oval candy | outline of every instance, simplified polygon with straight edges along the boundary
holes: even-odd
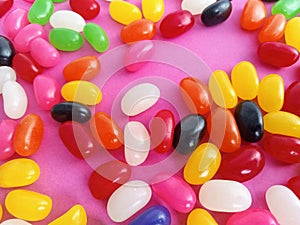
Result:
[[[284,33],[285,41],[286,44],[295,48],[299,51],[300,51],[300,44],[298,40],[299,40],[300,34],[300,17],[294,17],[287,22]]]
[[[197,208],[190,212],[190,214],[188,216],[187,221],[187,225],[205,224],[206,225],[217,225],[217,223],[210,213],[204,209]]]
[[[50,20],[50,25],[54,28],[66,28],[77,31],[78,32],[82,32],[84,27],[86,23],[83,17],[79,14],[73,11],[67,10],[58,10],[51,15]]]
[[[158,22],[162,17],[164,13],[164,4],[165,6],[164,0],[142,0],[142,8],[143,14],[145,18],[150,20],[154,22]]]
[[[72,10],[77,13],[81,15],[84,19],[88,20],[93,19],[99,15],[100,11],[100,6],[98,2],[94,0],[70,0],[69,3]]]
[[[9,119],[3,119],[0,123],[0,130],[2,135],[0,137],[0,160],[5,160],[11,157],[15,152],[15,150],[13,144],[13,137],[17,123],[16,121]]]
[[[292,190],[299,199],[300,197],[300,176],[297,176],[290,178],[288,181],[286,186]]]
[[[0,203],[0,221],[2,219],[3,213],[2,205]]]
[[[290,19],[296,16],[300,13],[300,2],[296,0],[288,0],[284,1],[280,0],[273,5],[272,10],[272,14],[285,14],[283,15],[287,18],[285,19]]]
[[[300,116],[300,98],[297,97],[300,95],[300,83],[299,81],[295,81],[289,85],[285,92],[284,106],[283,107],[284,111],[290,112],[297,115],[298,116]]]
[[[49,225],[59,225],[63,224],[74,225],[86,225],[87,223],[87,217],[85,209],[80,205],[78,204],[76,205],[75,205],[71,208],[65,213],[64,214],[48,224]]]
[[[142,14],[139,8],[133,4],[125,1],[121,1],[115,0],[113,2],[112,0],[109,6],[109,12],[112,19],[119,23],[124,24],[122,25],[127,25],[137,20],[143,19],[142,18]]]
[[[16,53],[13,43],[8,39],[4,36],[0,35],[0,66],[11,66],[13,59]]]
[[[84,26],[83,31],[84,35],[87,40],[91,45],[97,52],[105,52],[108,48],[110,43],[108,37],[106,33],[98,24],[94,23],[88,23]]]
[[[258,37],[258,39],[260,43],[267,42],[275,42],[280,41],[284,34],[284,30],[287,22],[285,16],[282,14],[277,14],[273,15],[268,19],[266,23],[260,31]]]
[[[14,2],[13,0],[5,0],[1,2],[0,5],[1,10],[0,11],[0,18],[4,16],[11,8],[13,6]]]
[[[205,8],[201,14],[201,19],[202,23],[206,26],[213,26],[222,23],[228,19],[231,14],[232,10],[232,6],[231,1],[225,0],[220,0],[212,4]]]
[[[3,221],[0,225],[31,225],[31,224],[23,220],[19,219],[11,219]]]
[[[53,14],[54,10],[54,4],[52,0],[35,0],[31,6],[28,13],[28,19],[31,24],[37,24],[44,25],[48,23],[51,15]]]
[[[208,7],[210,5],[216,2],[216,0],[204,0],[200,1],[194,0],[183,0],[181,4],[181,9],[189,11],[192,15],[197,15],[202,13],[204,9]]]
[[[264,2],[263,2],[259,0],[248,0],[245,5],[243,9],[240,21],[241,27],[246,30],[256,30],[260,28],[265,22],[267,17],[267,10]]]
[[[16,73],[13,68],[12,68],[8,66],[1,66],[0,69],[0,94],[2,94],[2,91],[4,83],[9,80],[16,81]]]

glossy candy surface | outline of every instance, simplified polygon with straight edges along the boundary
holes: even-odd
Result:
[[[4,36],[0,35],[0,66],[11,66],[13,58],[14,58],[15,54],[15,50],[14,46],[11,41]]]
[[[154,22],[158,22],[162,17],[164,13],[164,4],[165,6],[164,0],[142,0],[142,8],[143,14],[145,18],[150,20]]]
[[[3,214],[3,210],[1,204],[0,205],[0,221],[2,218]]]
[[[264,2],[263,2],[259,0],[248,0],[243,9],[243,10],[240,21],[241,27],[246,30],[256,30],[260,28],[265,22],[267,17],[267,10]]]
[[[17,8],[9,13],[5,19],[3,25],[4,30],[7,36],[8,37],[12,40],[13,40],[19,31],[27,25],[29,24],[29,22],[27,16],[28,11],[21,8]]]
[[[71,9],[75,12],[79,14],[85,19],[87,20],[95,18],[100,12],[100,6],[98,2],[94,0],[70,0],[69,2]]]
[[[31,224],[23,220],[19,219],[8,219],[10,220],[6,220],[1,223],[1,225],[31,225]]]
[[[13,145],[13,136],[15,129],[16,125],[17,127],[17,122],[13,120],[9,119],[3,119],[0,124],[0,130],[2,135],[0,137],[0,160],[5,160],[12,156],[15,152]]]
[[[128,224],[130,225],[171,225],[171,216],[169,211],[166,207],[159,205],[156,205],[152,206],[144,212]]]
[[[299,199],[300,197],[300,176],[296,176],[291,178],[290,178],[287,183],[287,187],[291,189],[296,195]]]
[[[78,204],[76,205],[75,205],[71,208],[65,213],[61,216],[48,224],[49,225],[60,225],[64,224],[73,225],[86,225],[87,223],[87,217],[85,209],[80,205]]]
[[[183,0],[181,4],[181,9],[189,11],[192,15],[197,15],[202,13],[205,8],[212,4],[216,2],[216,0],[204,0],[200,1],[194,0]]]
[[[97,52],[104,52],[108,49],[109,45],[109,40],[107,35],[105,31],[98,25],[94,23],[88,23],[84,26],[83,31],[84,35],[87,40],[91,45]]]
[[[4,16],[11,8],[13,5],[14,1],[12,0],[2,0],[0,3],[0,18]]]
[[[286,44],[296,48],[299,52],[300,50],[300,44],[299,40],[300,34],[300,17],[296,17],[291,19],[287,22],[285,29],[284,35]],[[283,2],[285,1],[280,1]]]
[[[221,23],[227,20],[231,14],[232,10],[232,5],[230,1],[226,0],[220,0],[210,5],[204,9],[201,15],[201,20],[204,25],[209,26],[213,26]]]
[[[137,20],[143,19],[142,18],[142,14],[139,8],[133,4],[125,1],[112,0],[109,6],[109,11],[110,15],[115,21],[124,25],[127,25]]]
[[[69,10],[60,10],[53,13],[50,18],[50,25],[54,28],[66,28],[77,31],[78,32],[82,32],[84,27],[86,23],[83,17],[77,13]]]
[[[297,97],[300,96],[300,82],[298,81],[296,81],[289,85],[285,92],[284,107],[283,106],[284,111],[290,112],[299,116],[300,116],[300,98]]]
[[[30,9],[28,13],[28,20],[33,24],[37,24],[44,25],[48,23],[51,15],[53,14],[54,10],[54,4],[52,0],[35,0]]]
[[[279,0],[278,2],[273,5],[272,10],[272,14],[279,14],[279,13],[283,14],[286,18],[286,19],[290,19],[294,17],[298,14],[300,13],[300,2],[296,0]]]
[[[259,33],[258,39],[260,43],[267,42],[275,42],[280,41],[284,34],[284,31],[286,23],[286,19],[284,15],[282,14],[276,14],[274,15],[273,15],[268,19],[266,23],[262,28]]]
[[[194,210],[189,213],[187,220],[187,225],[195,225],[199,224],[206,225],[217,225],[217,223],[210,213],[204,209],[196,208]]]
[[[13,68],[12,68],[8,66],[1,66],[0,69],[0,94],[2,94],[2,91],[4,83],[9,80],[15,81],[16,79],[16,73]]]

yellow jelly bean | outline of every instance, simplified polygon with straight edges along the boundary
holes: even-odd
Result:
[[[221,160],[221,155],[218,148],[214,145],[210,143],[204,143],[199,146],[196,149],[192,154],[188,160],[185,166],[184,171],[184,177],[187,182],[194,185],[202,184],[211,179],[215,174],[219,168]]]
[[[213,218],[209,212],[204,209],[197,208],[190,212],[190,213],[188,216],[187,221],[187,225],[218,225],[214,218]]]
[[[102,99],[102,93],[98,86],[88,81],[76,80],[77,81],[72,81],[67,83],[62,87],[61,92],[61,93],[63,97],[66,101],[74,101],[79,102],[83,104],[90,105],[95,105],[99,103]]]
[[[232,69],[231,75],[232,85],[235,90],[238,97],[244,100],[251,100],[255,98],[257,96],[259,81],[256,69],[253,64],[247,61],[242,61],[234,66],[233,71]]]
[[[285,34],[284,32],[285,40],[286,44],[295,47],[299,52],[300,50],[300,17],[295,17],[293,18],[287,22],[285,29]]]
[[[3,210],[1,204],[0,205],[0,221],[2,218],[3,214]]]
[[[6,208],[10,214],[17,218],[29,221],[39,221],[45,219],[49,214],[52,208],[52,202],[51,198],[43,194],[27,190],[17,189],[19,190],[14,190],[8,193],[5,200],[5,204]]]
[[[24,186],[29,185],[33,183],[39,178],[40,174],[40,169],[37,163],[34,161],[30,159],[22,158],[17,159],[11,160],[5,163],[0,166],[0,187],[3,188],[11,188]]]
[[[300,138],[300,118],[296,115],[288,112],[280,111],[275,111],[267,114],[263,117],[265,130],[269,132],[269,133],[278,134],[289,136],[293,137]]]
[[[111,16],[115,21],[120,23],[124,25],[127,25],[137,20],[143,19],[142,18],[142,14],[139,8],[133,4],[129,3],[129,2],[117,0],[114,0],[110,3],[109,10]]]
[[[271,74],[266,76],[260,81],[258,91],[258,103],[261,108],[262,109],[267,112],[277,111],[281,110],[282,107],[284,102],[284,82],[280,75],[275,74]]]
[[[153,21],[154,22],[158,22],[162,17],[164,13],[164,0],[142,0],[142,8],[143,14],[145,18]]]
[[[220,70],[217,70],[211,74],[209,81],[209,89],[211,93],[213,99],[216,104],[221,107],[226,108],[232,108],[236,106],[238,100],[237,97],[236,93],[229,79],[228,75],[224,71]]]
[[[60,217],[56,219],[47,225],[86,225],[87,223],[87,218],[85,209],[80,205],[75,205],[64,214]]]

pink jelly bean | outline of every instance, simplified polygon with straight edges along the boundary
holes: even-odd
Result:
[[[42,26],[38,24],[29,24],[19,31],[14,40],[14,46],[17,51],[23,53],[29,52],[30,50],[30,42],[37,37],[46,38],[46,33],[43,27],[44,26]]]
[[[21,8],[17,8],[9,13],[5,19],[3,24],[4,30],[7,36],[8,37],[13,40],[19,31],[29,24],[29,22],[27,16],[27,11]]]
[[[55,105],[60,102],[61,97],[60,93],[60,89],[57,81],[53,78],[49,76],[43,75],[38,75],[38,76],[34,78],[33,85],[34,90],[35,98],[38,104],[41,108],[45,110],[49,110]]]
[[[44,67],[48,67],[47,68],[56,66],[60,60],[60,54],[49,42],[42,38],[36,38],[30,42],[30,52],[33,59],[39,64]]]
[[[152,189],[155,194],[161,199],[164,201],[171,207],[177,211],[183,213],[187,213],[191,211],[194,207],[196,202],[196,197],[195,193],[191,187],[180,177],[176,175],[169,177],[165,174],[156,175],[152,182]]]
[[[13,145],[13,136],[15,129],[17,125],[17,122],[13,120],[9,119],[4,119],[0,124],[0,134],[1,132],[0,139],[0,160],[5,160],[12,156],[13,155],[15,151]]]

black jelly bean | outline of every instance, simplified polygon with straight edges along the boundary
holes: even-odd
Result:
[[[256,142],[260,141],[263,136],[264,126],[262,113],[257,104],[251,101],[243,101],[245,102],[240,102],[237,106],[235,110],[235,117],[241,136],[242,139],[248,142]]]
[[[218,1],[210,5],[204,9],[201,15],[201,20],[204,25],[209,26],[213,26],[221,23],[228,19],[232,11],[232,4],[230,1],[226,0],[220,0],[222,1]]]
[[[205,118],[201,115],[197,114],[192,114],[183,118],[176,126],[174,132],[174,136],[172,145],[176,151],[182,154],[188,154],[194,151],[203,137],[205,133],[206,129],[206,122]]]
[[[13,58],[15,54],[15,49],[11,41],[5,37],[1,35],[0,36],[0,66],[11,66]]]
[[[261,1],[268,2],[275,2],[279,0],[263,0]]]

